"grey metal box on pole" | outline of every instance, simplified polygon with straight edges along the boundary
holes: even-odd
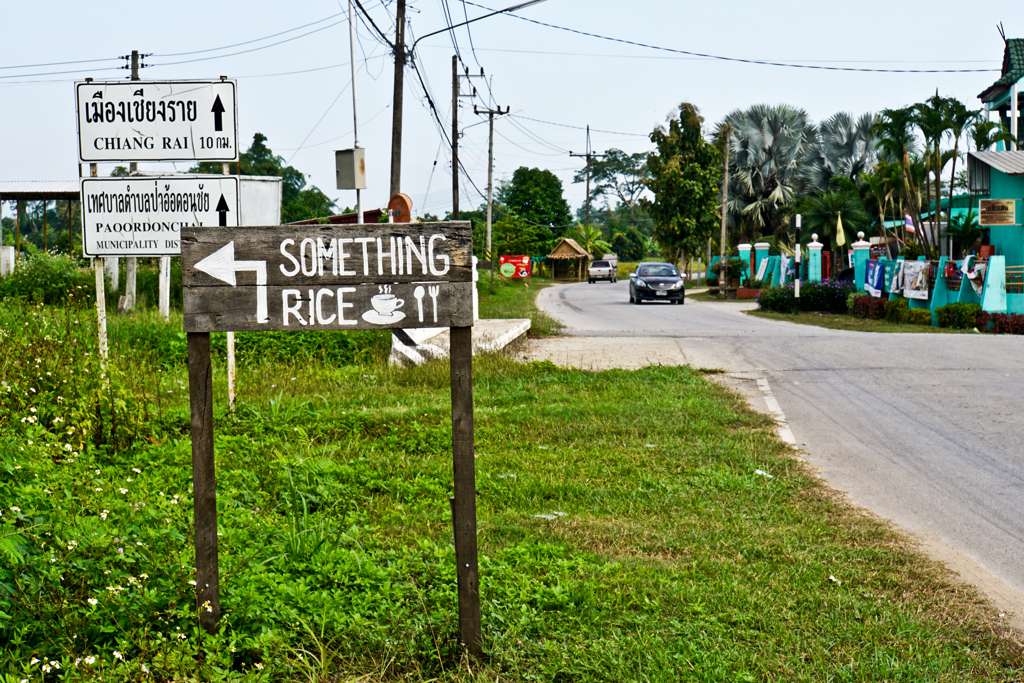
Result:
[[[365,149],[361,148],[341,150],[335,151],[337,189],[366,189],[365,155]]]

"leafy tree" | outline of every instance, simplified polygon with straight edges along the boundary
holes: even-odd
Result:
[[[611,240],[612,251],[617,254],[620,260],[625,261],[638,261],[642,260],[647,256],[649,249],[649,238],[642,233],[634,226],[628,226],[624,232],[616,233]]]
[[[502,205],[507,213],[543,229],[547,235],[546,240],[550,241],[554,237],[553,229],[563,229],[573,226],[571,210],[563,195],[561,180],[551,171],[535,168],[519,167],[513,174],[511,180],[500,183],[496,193],[496,201]]]
[[[745,111],[737,110],[726,116],[723,125],[731,126],[730,147],[730,182],[727,206],[730,223],[752,238],[768,234],[783,234],[787,231],[792,204],[805,190],[804,170],[817,142],[816,130],[804,110],[786,105],[757,105]]]
[[[110,176],[113,177],[130,177],[130,172],[128,168],[122,165],[118,165],[111,171]]]
[[[520,217],[512,215],[505,215],[492,225],[492,247],[495,258],[499,255],[538,255],[545,252],[550,233],[549,229],[528,222]]]
[[[720,179],[719,154],[715,147],[703,137],[702,128],[703,120],[696,106],[683,102],[674,116],[669,119],[667,129],[660,126],[649,135],[657,150],[648,156],[649,175],[647,185],[654,195],[654,200],[643,198],[638,201],[654,220],[654,238],[663,251],[692,253],[700,249],[718,226],[717,211]]]
[[[978,216],[971,207],[965,215],[951,217],[942,235],[952,240],[954,258],[960,258],[971,249],[972,245],[982,237],[983,232],[978,221]]]
[[[239,169],[240,175],[273,176],[282,177],[282,221],[286,223],[333,215],[336,203],[315,186],[307,186],[304,174],[286,163],[282,157],[275,155],[266,144],[267,137],[257,131],[249,149],[240,154]],[[223,165],[218,162],[203,162],[189,169],[189,173],[205,173],[220,174]]]
[[[591,203],[610,196],[617,199],[619,203],[631,209],[637,206],[638,199],[645,189],[648,172],[646,164],[648,153],[628,154],[618,149],[608,149],[604,157],[591,162],[590,167],[591,188],[590,193]],[[587,175],[586,167],[577,171],[573,179],[573,183],[585,183]]]

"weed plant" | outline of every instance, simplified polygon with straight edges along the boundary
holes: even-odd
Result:
[[[185,366],[141,353],[126,341],[157,333],[121,330],[105,365],[96,358],[88,309],[53,309],[0,303],[4,356],[0,361],[0,673],[6,681],[195,680],[609,681],[1011,681],[1024,675],[1021,656],[988,609],[879,522],[861,516],[824,489],[774,436],[771,422],[687,367],[593,372],[488,357],[475,360],[476,457],[484,662],[465,661],[459,644],[451,519],[451,420],[447,363],[404,369],[375,361],[341,363],[315,357],[252,363],[239,369],[239,410],[227,414],[222,367],[215,366],[215,432],[223,618],[215,637],[199,630],[192,546],[189,421]]]

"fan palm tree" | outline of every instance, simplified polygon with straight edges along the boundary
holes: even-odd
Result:
[[[853,238],[859,230],[867,233],[870,229],[871,219],[857,193],[851,189],[820,193],[806,197],[800,201],[800,208],[803,218],[803,234],[814,233],[819,234],[819,239],[835,248],[840,218],[846,244],[853,244]]]
[[[737,110],[727,115],[723,124],[731,125],[730,148],[730,182],[727,206],[730,222],[736,227],[747,226],[751,238],[764,234],[782,234],[787,228],[791,205],[802,192],[805,185],[802,170],[816,143],[816,133],[804,110],[785,105],[756,105],[747,110]]]
[[[809,157],[805,175],[808,185],[820,191],[828,190],[833,177],[843,177],[856,181],[860,175],[870,170],[877,162],[879,136],[876,127],[878,117],[873,113],[867,113],[856,119],[848,112],[839,112],[820,124],[817,132],[818,144]]]

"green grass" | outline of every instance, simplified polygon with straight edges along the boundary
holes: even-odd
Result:
[[[527,318],[531,319],[531,328],[529,333],[530,337],[548,336],[558,334],[563,328],[558,322],[538,309],[535,303],[536,296],[541,289],[561,282],[545,278],[514,279],[494,277],[494,295],[490,294],[490,280],[488,274],[482,271],[478,285],[480,315],[481,319],[496,319]]]
[[[459,655],[450,506],[451,479],[449,374],[444,362],[411,368],[323,361],[314,354],[295,363],[250,361],[239,368],[239,412],[227,414],[223,370],[214,367],[223,618],[220,635],[204,636],[196,627],[192,566],[189,419],[183,364],[155,365],[118,343],[103,376],[92,352],[90,311],[0,307],[3,389],[0,401],[0,671],[7,681],[57,679],[40,668],[58,661],[65,680],[155,680],[462,681],[1014,681],[1024,676],[1022,652],[1001,633],[993,611],[879,521],[861,515],[832,494],[773,436],[771,420],[749,410],[741,399],[685,367],[593,372],[484,356],[474,362],[476,468],[485,662],[468,662]]]
[[[894,323],[883,320],[873,320],[860,318],[844,314],[835,314],[812,312],[804,312],[796,314],[786,314],[760,310],[749,310],[744,313],[757,317],[772,320],[778,320],[833,329],[882,333],[945,333],[960,334],[966,333],[975,334],[971,331],[909,324]]]

